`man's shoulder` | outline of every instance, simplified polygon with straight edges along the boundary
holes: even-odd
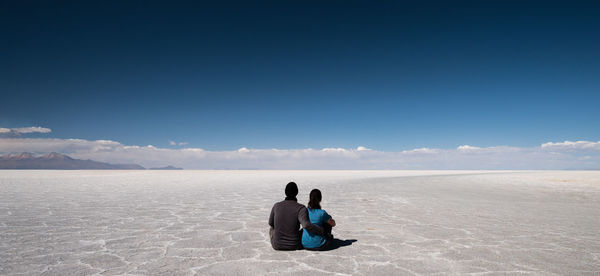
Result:
[[[279,207],[279,206],[283,207],[284,206],[288,208],[294,208],[294,207],[299,209],[306,208],[304,205],[292,200],[284,200],[274,204],[273,208]]]

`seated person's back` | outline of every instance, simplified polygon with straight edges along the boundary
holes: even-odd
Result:
[[[274,229],[271,241],[274,248],[280,250],[289,250],[298,249],[299,245],[298,242],[300,238],[299,233],[300,224],[297,215],[301,212],[306,212],[304,206],[292,200],[285,200],[275,204],[273,207],[273,211]]]
[[[324,236],[318,235],[309,231],[303,231],[302,238],[302,245],[306,248],[317,248],[323,246],[328,241]],[[308,208],[309,219],[311,223],[325,228],[325,226],[331,217],[325,210],[321,209],[314,209]]]
[[[335,226],[335,222],[332,218],[326,211],[322,209],[320,204],[322,197],[320,190],[316,189],[313,189],[310,194],[310,199],[308,205],[308,213],[310,222],[314,225],[317,225],[323,228],[324,232],[323,234],[310,231],[310,229],[303,231],[302,238],[302,244],[306,249],[315,250],[326,250],[329,246],[330,243],[333,238],[331,234],[331,228]]]
[[[296,184],[291,181],[286,187],[286,200],[276,203],[273,207],[269,219],[271,244],[274,249],[279,250],[295,250],[301,248],[301,238],[299,229],[301,224],[305,229],[310,229],[310,231],[323,234],[323,229],[310,223],[306,207],[304,205],[297,203],[296,196],[298,192]]]

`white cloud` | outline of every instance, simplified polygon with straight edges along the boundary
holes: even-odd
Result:
[[[97,140],[93,141],[80,139],[59,139],[53,138],[45,139],[23,138],[0,138],[0,152],[6,153],[9,152],[32,152],[37,153],[60,152],[66,153],[85,152],[95,153],[98,152],[112,152],[124,146],[119,143],[119,142],[107,140]]]
[[[565,143],[547,143],[541,146],[531,147],[511,147],[507,146],[485,147],[462,146],[452,149],[421,148],[396,152],[369,150],[359,147],[352,149],[337,148],[311,149],[251,149],[244,147],[237,150],[225,151],[209,151],[199,148],[163,148],[151,146],[124,145],[116,141],[106,140],[57,139],[9,138],[0,138],[0,154],[23,152],[43,153],[54,152],[61,152],[80,159],[89,159],[114,163],[136,163],[146,167],[155,167],[169,165],[191,169],[575,169],[600,169],[600,151],[588,145],[595,142],[568,142],[577,144],[578,150],[574,151],[568,147],[556,146]]]
[[[322,151],[325,152],[346,152],[347,150],[343,148],[323,148]]]
[[[37,127],[31,127],[13,128],[12,130],[19,133],[50,133],[52,129],[40,127],[39,126]]]
[[[481,149],[482,148],[478,147],[467,145],[462,145],[457,147],[457,150],[462,151],[473,151]]]
[[[600,151],[600,141],[596,142],[586,141],[565,141],[563,142],[555,142],[557,143],[550,142],[542,144],[541,147],[542,149],[551,150],[593,150]]]
[[[356,151],[368,151],[372,149],[370,149],[362,146],[358,146],[356,149]]]
[[[440,150],[439,149],[423,148],[416,148],[418,149],[406,150],[402,151],[403,154],[416,154],[423,153],[430,154],[439,153]]]
[[[38,127],[30,127],[10,128],[0,128],[0,134],[11,134],[16,135],[34,133],[50,133],[52,129],[36,126]]]
[[[177,142],[170,140],[169,143],[169,145],[174,146],[179,146],[186,145],[189,143],[185,142]]]

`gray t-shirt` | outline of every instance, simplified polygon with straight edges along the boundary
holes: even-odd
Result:
[[[295,200],[285,200],[275,204],[272,209],[269,219],[269,224],[272,228],[271,243],[274,249],[279,250],[295,250],[301,248],[301,238],[299,230],[301,224],[304,229],[319,235],[323,235],[323,229],[320,227],[311,223],[309,219],[307,210],[305,206],[296,202]]]

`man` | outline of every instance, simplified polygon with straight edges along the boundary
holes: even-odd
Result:
[[[301,240],[301,236],[302,230],[298,230],[301,224],[304,229],[319,235],[324,235],[323,228],[316,225],[311,224],[309,219],[307,210],[304,205],[297,203],[296,197],[298,193],[298,188],[295,182],[291,182],[286,185],[285,192],[286,196],[285,200],[277,203],[273,207],[269,219],[271,243],[274,250],[293,250],[302,249]]]

